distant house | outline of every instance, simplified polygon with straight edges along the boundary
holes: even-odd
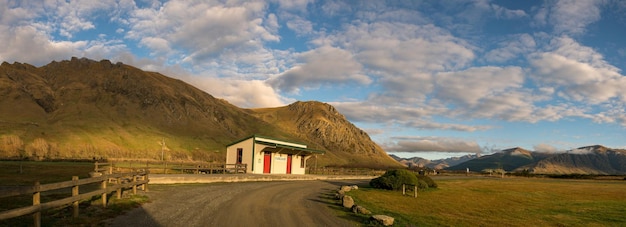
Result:
[[[306,144],[291,142],[263,136],[253,135],[227,145],[227,153],[226,164],[247,164],[247,172],[259,174],[305,174],[305,170],[307,165],[307,160],[316,154],[323,154],[323,151],[308,149]]]

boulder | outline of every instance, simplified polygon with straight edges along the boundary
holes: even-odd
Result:
[[[355,204],[352,208],[352,212],[359,214],[359,213],[362,214],[368,215],[372,213],[371,212],[365,208],[361,206]]]
[[[352,208],[353,205],[354,207],[354,201],[352,197],[347,195],[345,195],[344,197],[343,195],[342,201],[342,205],[346,208]]]
[[[352,188],[351,186],[343,185],[345,186],[341,186],[340,190],[344,191],[345,192],[349,192]]]
[[[336,199],[341,200],[342,200],[345,195],[345,194],[336,193],[335,196]]]
[[[351,190],[357,190],[360,188],[356,185],[349,186],[351,187]]]
[[[374,215],[370,218],[378,222],[384,226],[389,226],[393,225],[394,219],[395,218],[385,215]]]

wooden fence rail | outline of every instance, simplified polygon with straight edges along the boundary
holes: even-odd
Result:
[[[409,186],[413,186],[414,197],[417,198],[418,188],[418,186],[416,185],[408,185]],[[403,184],[402,187],[402,191],[403,195],[406,195],[406,191],[407,187],[406,187],[407,185],[405,184]]]
[[[218,163],[196,162],[178,162],[156,161],[137,161],[133,160],[113,161],[110,160],[109,163],[95,163],[95,167],[94,172],[105,173],[125,171],[132,171],[138,169],[149,169],[151,173],[161,173],[165,174],[172,173],[182,173],[205,174],[247,173],[247,164],[232,164]]]
[[[147,185],[149,181],[148,176],[148,170],[143,172],[121,173],[111,174],[90,178],[80,179],[76,176],[72,177],[71,181],[46,184],[41,185],[38,181],[32,186],[28,186],[11,189],[0,190],[0,198],[25,195],[33,195],[33,205],[0,212],[0,220],[8,219],[29,214],[33,214],[34,226],[41,226],[41,211],[72,204],[73,208],[73,216],[78,218],[78,201],[90,199],[95,196],[101,196],[103,206],[106,207],[107,201],[107,194],[116,191],[117,199],[121,198],[123,189],[132,188],[134,194],[136,194],[137,187],[141,186],[142,190],[147,191]],[[72,196],[65,198],[43,203],[41,203],[41,193],[43,192],[72,187]],[[78,186],[96,183],[100,182],[100,189],[86,193],[80,194]],[[107,187],[108,179],[114,179],[117,183],[111,187]]]

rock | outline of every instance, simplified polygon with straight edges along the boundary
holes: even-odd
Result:
[[[353,205],[354,207],[354,201],[351,196],[345,195],[344,197],[343,195],[342,201],[342,205],[346,208],[352,208]]]
[[[337,191],[338,194],[343,194],[341,195],[345,194],[345,191],[344,191],[340,189],[340,190]]]
[[[344,185],[343,187],[342,185],[340,190],[344,191],[345,192],[349,192],[352,188],[353,187],[349,186]]]
[[[341,200],[342,200],[345,195],[345,194],[336,193],[335,196],[336,199]]]
[[[394,219],[395,218],[385,215],[374,215],[370,218],[378,222],[384,226],[389,226],[393,225]]]
[[[361,206],[355,204],[352,208],[352,212],[357,213],[364,214],[368,215],[372,213],[371,212],[365,208]]]
[[[360,188],[356,185],[349,186],[351,187],[351,190],[357,190]]]

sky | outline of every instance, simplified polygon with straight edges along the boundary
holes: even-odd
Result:
[[[487,154],[514,147],[543,152],[559,152],[580,147],[599,144],[613,148],[626,148],[626,1],[615,0],[493,1],[486,0],[464,1],[321,1],[311,0],[229,1],[182,1],[118,0],[79,1],[59,0],[34,1],[0,0],[0,61],[29,63],[38,66],[75,57],[84,57],[96,60],[107,59],[177,78],[242,108],[278,107],[298,101],[314,100],[331,104],[351,122],[368,133],[386,152],[403,157],[443,158],[471,154]]]

